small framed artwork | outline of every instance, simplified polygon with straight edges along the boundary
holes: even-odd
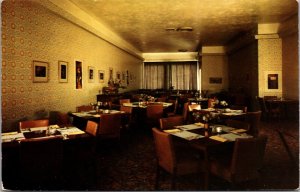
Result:
[[[124,70],[122,73],[122,79],[121,79],[123,84],[125,84],[125,82],[126,76]]]
[[[282,75],[281,71],[265,71],[265,89],[269,92],[277,92],[282,90],[281,73]]]
[[[94,76],[95,71],[94,73],[95,70],[94,67],[90,66],[88,68],[88,82],[90,83],[94,82],[95,77]]]
[[[105,75],[104,77],[105,73],[104,70],[100,70],[98,71],[99,77],[99,82],[102,83],[104,82],[104,79]]]
[[[76,73],[75,71],[76,81],[76,89],[82,89],[82,62],[80,61],[75,61]]]
[[[49,77],[48,70],[49,64],[48,62],[38,61],[34,60],[33,63],[33,82],[48,82],[48,75]]]
[[[210,77],[209,79],[209,83],[212,84],[222,84],[222,78],[220,77]]]
[[[110,67],[109,70],[109,80],[112,80],[113,78],[113,68]]]
[[[120,81],[121,79],[121,73],[120,72],[116,72],[116,79]]]
[[[64,83],[68,82],[68,62],[62,61],[58,61],[58,75],[59,79],[58,77],[59,82]]]

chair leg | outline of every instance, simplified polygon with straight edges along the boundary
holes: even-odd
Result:
[[[176,187],[176,174],[173,173],[171,176],[171,190],[174,191]]]
[[[155,186],[155,190],[159,190],[159,182],[160,172],[160,168],[158,164],[157,165],[156,175]]]

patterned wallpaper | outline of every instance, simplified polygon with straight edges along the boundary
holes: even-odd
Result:
[[[278,71],[282,71],[282,40],[278,38],[279,39],[259,39],[258,42],[258,66],[259,92],[259,96],[276,95],[274,96],[282,97],[282,90],[274,91],[268,91],[266,87],[266,83],[267,79],[265,78],[268,71],[273,71],[277,72]]]
[[[116,72],[126,72],[127,70],[134,76],[126,90],[136,89],[140,87],[141,77],[142,61],[113,46],[89,32],[54,14],[43,7],[28,0],[24,1],[11,0],[2,2],[2,108],[2,131],[17,128],[17,122],[22,119],[26,119],[37,118],[37,115],[47,116],[50,111],[74,111],[76,106],[96,101],[96,95],[102,87],[107,85],[109,68],[112,67],[114,71],[114,77]],[[33,60],[43,61],[49,63],[49,81],[44,83],[33,83],[32,74],[32,65]],[[83,89],[75,90],[75,60],[82,61]],[[68,83],[62,83],[58,82],[58,61],[64,61],[68,62]],[[88,66],[93,66],[95,70],[95,80],[91,83],[88,82]],[[98,70],[105,70],[105,79],[104,83],[100,83],[98,79]]]

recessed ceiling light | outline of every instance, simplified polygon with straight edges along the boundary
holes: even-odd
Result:
[[[176,28],[167,28],[164,30],[169,31],[176,31]]]
[[[178,52],[187,52],[187,49],[179,49]]]
[[[193,31],[193,28],[191,27],[180,27],[176,30],[179,31],[184,32],[188,32]]]

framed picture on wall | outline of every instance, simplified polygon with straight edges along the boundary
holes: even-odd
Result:
[[[104,82],[104,79],[105,75],[104,77],[105,73],[104,70],[100,70],[98,71],[99,77],[99,82],[102,83]]]
[[[64,83],[68,82],[68,62],[62,61],[58,61],[58,75],[59,79],[58,77],[59,82]]]
[[[33,63],[33,82],[48,82],[48,78],[49,74],[48,69],[49,64],[48,62],[38,61],[34,60]]]
[[[95,72],[93,71],[95,71],[94,67],[90,66],[88,66],[88,82],[90,83],[94,82],[95,76],[94,78],[95,74],[94,76]]]
[[[76,89],[82,89],[82,62],[80,61],[75,61],[75,65],[76,69],[75,73],[76,77]]]
[[[282,89],[282,72],[280,71],[265,71],[265,90],[268,92],[280,92]]]
[[[113,68],[110,67],[109,70],[109,80],[113,80]]]
[[[122,73],[122,79],[121,79],[123,84],[125,84],[125,82],[126,76],[124,70]]]
[[[209,83],[212,84],[222,84],[222,78],[220,77],[210,77],[209,79]]]
[[[116,78],[119,82],[121,79],[121,73],[120,72],[116,72]]]

